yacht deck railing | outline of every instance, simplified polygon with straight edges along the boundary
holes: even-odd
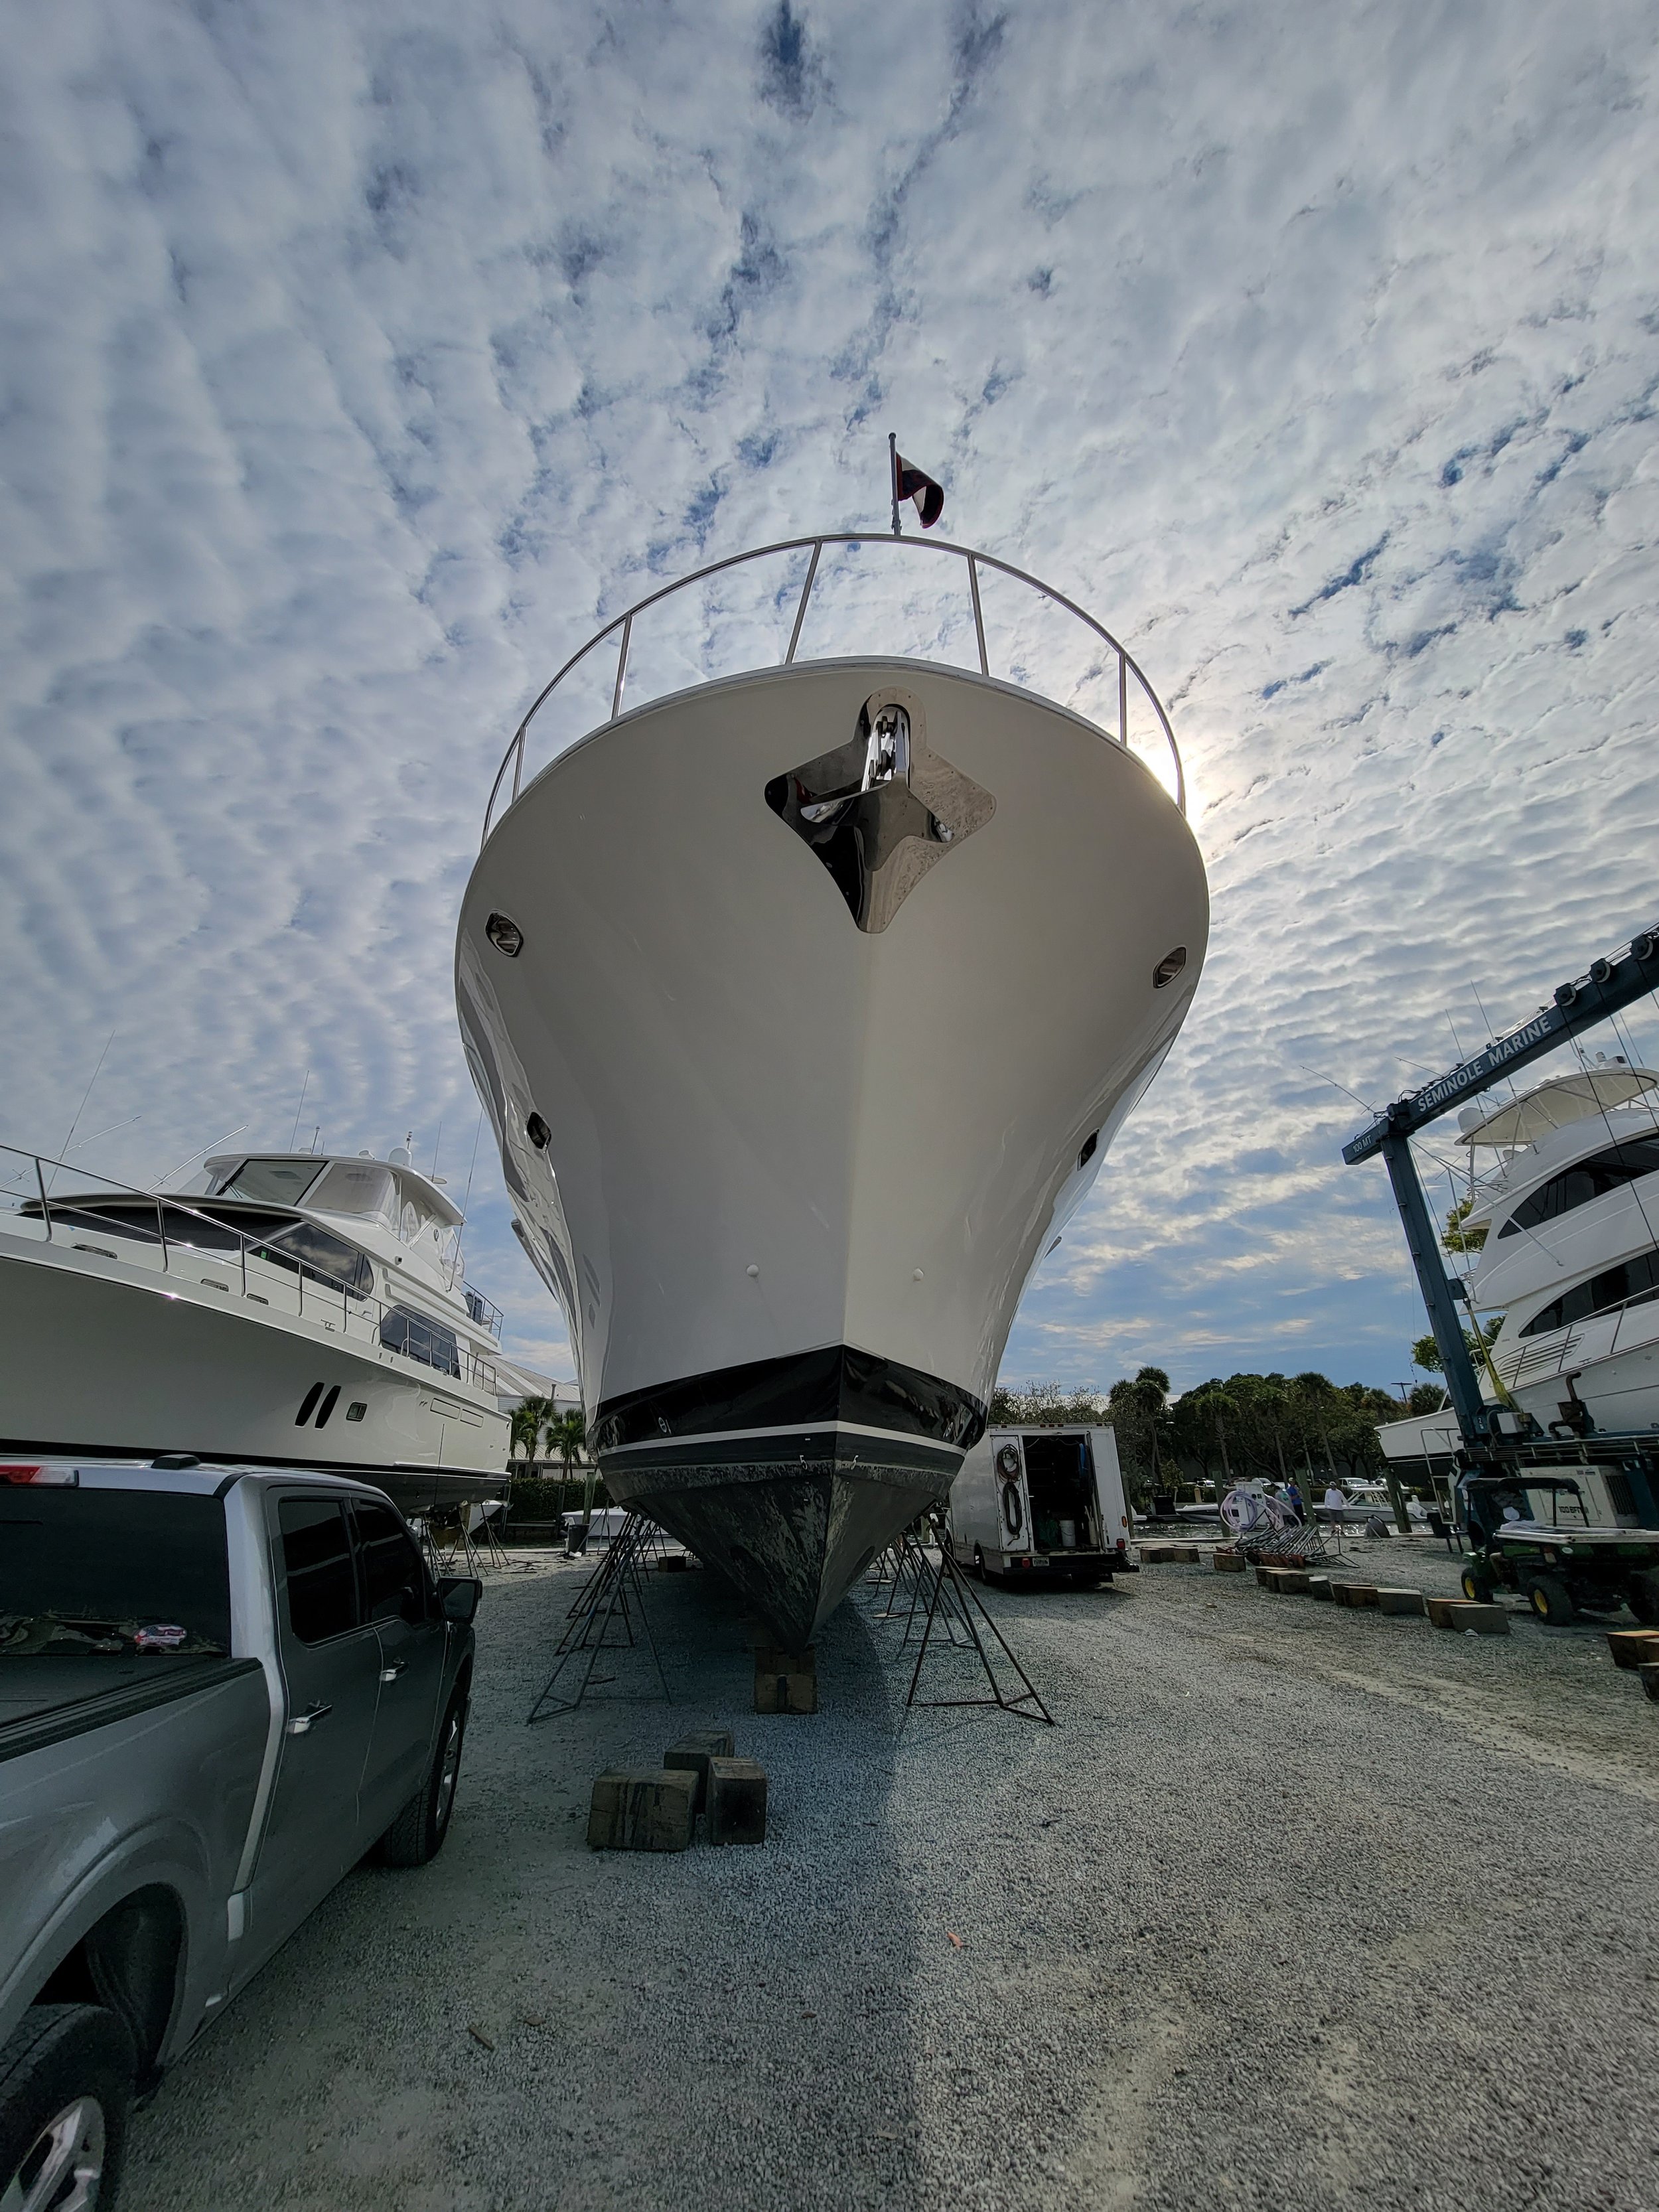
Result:
[[[599,648],[614,640],[617,652],[607,715],[592,727],[616,720],[623,713],[639,618],[680,593],[751,563],[806,556],[786,648],[717,672],[721,676],[797,662],[825,548],[843,547],[856,552],[888,549],[945,556],[964,564],[978,672],[987,678],[994,674],[986,619],[982,574],[1006,579],[1080,623],[1096,643],[1072,688],[1074,694],[1105,677],[1115,679],[1115,730],[1108,727],[1095,715],[1084,714],[1106,740],[1131,751],[1139,749],[1131,712],[1150,710],[1155,750],[1166,749],[1172,797],[1185,815],[1184,774],[1168,715],[1144,673],[1121,641],[1072,599],[1010,562],[950,541],[841,532],[781,541],[708,564],[644,596],[606,624],[564,663],[529,707],[504,755],[486,809],[483,839],[489,836],[504,784],[510,775],[509,807],[524,787],[530,726],[555,693]],[[1006,679],[1083,712],[1028,674],[1016,651],[1006,655]],[[685,659],[680,671],[694,684],[718,679],[704,664]],[[787,606],[793,593],[793,581],[769,596],[774,612]],[[949,622],[933,626],[933,644],[949,632]],[[553,743],[545,756],[550,761],[560,748]]]
[[[268,1235],[249,1236],[181,1197],[129,1186],[52,1158],[0,1145],[0,1220],[14,1233],[40,1232],[39,1241],[144,1267],[284,1313],[291,1313],[389,1355],[492,1394],[497,1386],[495,1364],[456,1338],[459,1372],[408,1346],[417,1340],[405,1330],[405,1344],[387,1342],[381,1332],[389,1316],[415,1314],[424,1324],[453,1334],[450,1322],[402,1302],[390,1302],[362,1291],[295,1251],[282,1252],[283,1243],[311,1225],[299,1221]],[[101,1209],[136,1200],[154,1211],[154,1230]],[[60,1171],[76,1176],[78,1188],[54,1198],[50,1188]],[[192,1224],[204,1232],[200,1244],[190,1241]],[[489,1317],[480,1316],[475,1325],[490,1328]]]

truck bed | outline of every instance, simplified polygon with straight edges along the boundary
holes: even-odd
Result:
[[[203,1691],[261,1668],[256,1658],[146,1654],[129,1656],[50,1656],[0,1659],[0,1761]]]

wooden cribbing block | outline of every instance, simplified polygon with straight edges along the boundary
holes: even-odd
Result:
[[[1332,1599],[1333,1587],[1329,1575],[1310,1572],[1308,1580],[1308,1594],[1314,1598],[1328,1601]]]
[[[1243,1556],[1236,1551],[1218,1547],[1212,1553],[1212,1565],[1214,1571],[1224,1572],[1243,1572],[1247,1563]]]
[[[1278,1588],[1281,1595],[1306,1595],[1310,1594],[1310,1578],[1307,1570],[1286,1568],[1279,1571]]]
[[[716,1756],[708,1762],[708,1835],[710,1844],[761,1844],[766,1840],[767,1778],[763,1768],[755,1760],[729,1756]]]
[[[1356,1583],[1333,1581],[1329,1584],[1331,1596],[1336,1603],[1352,1607],[1375,1607],[1377,1603],[1376,1586]]]
[[[1659,1704],[1659,1662],[1642,1664],[1638,1670],[1646,1697]]]
[[[593,1788],[587,1832],[588,1844],[595,1849],[665,1851],[684,1850],[692,1842],[698,1777],[692,1770],[611,1770],[599,1776]]]
[[[655,1564],[659,1572],[672,1572],[685,1571],[689,1564],[688,1556],[683,1553],[665,1553],[659,1557]]]
[[[755,1654],[754,1711],[766,1714],[813,1714],[817,1709],[815,1649],[801,1654],[790,1654],[767,1648],[758,1648]]]
[[[1138,1547],[1140,1564],[1145,1565],[1168,1563],[1172,1559],[1176,1547],[1170,1544],[1159,1542],[1150,1543],[1143,1542]]]
[[[1659,1662],[1659,1630],[1638,1629],[1608,1632],[1607,1638],[1610,1653],[1615,1665],[1622,1668],[1638,1668],[1649,1662]]]
[[[1425,1597],[1420,1591],[1410,1589],[1379,1587],[1376,1593],[1377,1609],[1383,1613],[1421,1616],[1425,1611]]]
[[[681,1738],[665,1753],[663,1764],[665,1770],[690,1770],[696,1778],[695,1811],[701,1814],[707,1810],[707,1784],[710,1760],[716,1756],[730,1757],[735,1749],[730,1731],[711,1729],[691,1732]]]
[[[1171,1544],[1167,1548],[1166,1556],[1171,1563],[1196,1565],[1200,1563],[1200,1551],[1197,1544]]]
[[[1277,1590],[1280,1577],[1284,1571],[1276,1567],[1258,1565],[1255,1570],[1255,1576],[1258,1585],[1272,1591]]]
[[[1425,1601],[1429,1619],[1436,1626],[1460,1632],[1471,1630],[1482,1634],[1508,1635],[1511,1630],[1508,1613],[1501,1605],[1460,1599],[1431,1597]]]

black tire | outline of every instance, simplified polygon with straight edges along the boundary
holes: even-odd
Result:
[[[1577,1609],[1566,1584],[1556,1576],[1544,1575],[1530,1578],[1526,1586],[1526,1594],[1534,1615],[1547,1626],[1570,1626],[1577,1617]]]
[[[464,1743],[467,1698],[464,1686],[454,1693],[440,1729],[431,1765],[417,1791],[396,1818],[380,1841],[380,1855],[385,1863],[399,1869],[428,1864],[442,1848],[452,1817]]]
[[[1627,1602],[1638,1622],[1644,1626],[1659,1626],[1659,1573],[1647,1571],[1632,1575],[1626,1593]]]
[[[1475,1565],[1465,1565],[1461,1577],[1461,1585],[1465,1597],[1476,1602],[1491,1603],[1494,1598],[1494,1586],[1489,1576]]]
[[[112,2010],[88,2004],[41,2004],[31,2008],[0,2054],[0,2203],[39,2203],[44,2212],[61,2207],[112,2212],[119,2190],[133,2092],[136,2057],[131,2033]],[[48,2178],[55,2163],[61,2171],[62,2185],[54,2190]]]

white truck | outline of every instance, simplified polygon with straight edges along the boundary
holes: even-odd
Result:
[[[1091,1587],[1116,1572],[1134,1571],[1127,1553],[1131,1527],[1114,1433],[1109,1426],[1079,1426],[989,1430],[967,1456],[949,1494],[947,1530],[956,1562],[986,1578],[1032,1580],[1043,1577]]]
[[[441,1847],[453,1809],[473,1668],[476,1579],[430,1577],[414,1536],[386,1496],[362,1483],[308,1472],[205,1465],[183,1455],[149,1465],[0,1464],[0,2212],[113,2212],[131,2109],[368,1850],[396,1867],[422,1865]]]

